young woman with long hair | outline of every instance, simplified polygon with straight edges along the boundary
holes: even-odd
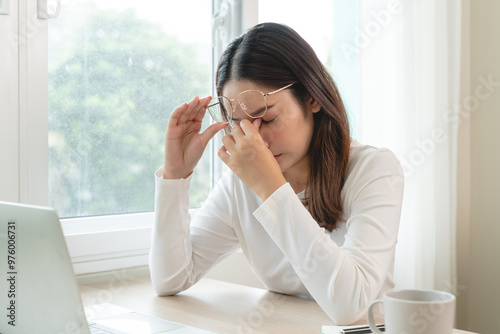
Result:
[[[234,251],[241,249],[255,273],[267,289],[276,292],[313,297],[336,324],[349,324],[362,317],[372,301],[394,286],[393,276],[394,256],[403,194],[403,174],[399,162],[390,151],[359,144],[350,137],[348,117],[336,85],[309,45],[291,28],[280,24],[266,23],[257,25],[231,43],[221,57],[216,76],[217,97],[196,98],[177,107],[171,114],[166,134],[164,167],[156,172],[156,215],[150,257],[150,268],[153,285],[158,295],[172,295],[191,287],[211,268]],[[210,139],[220,130],[226,131],[218,156],[232,170],[221,178],[197,214],[191,219],[189,212],[189,187],[191,176]],[[201,132],[201,122],[207,110],[217,122]]]

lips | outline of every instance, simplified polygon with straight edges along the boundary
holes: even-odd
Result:
[[[278,155],[274,155],[274,157],[277,161],[281,156],[282,154],[276,154]]]

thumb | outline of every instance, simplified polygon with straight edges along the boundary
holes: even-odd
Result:
[[[204,145],[205,145],[221,130],[229,126],[229,124],[225,123],[215,123],[211,125],[204,131],[204,132],[200,134],[200,138],[203,144]]]

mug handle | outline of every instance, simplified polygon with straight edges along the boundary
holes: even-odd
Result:
[[[368,324],[370,328],[373,333],[378,333],[382,334],[385,332],[380,331],[377,327],[375,322],[373,313],[373,309],[376,304],[384,302],[383,301],[383,299],[377,299],[371,303],[368,310],[367,315]]]

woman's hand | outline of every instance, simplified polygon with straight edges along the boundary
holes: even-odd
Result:
[[[191,174],[198,163],[210,139],[220,130],[228,126],[225,124],[221,124],[217,123],[213,124],[202,133],[200,133],[203,118],[205,114],[207,106],[212,97],[199,98],[195,97],[190,102],[180,105],[171,113],[165,136],[165,150],[163,179],[175,179],[186,178]]]
[[[279,165],[272,153],[267,146],[260,135],[259,130],[262,120],[259,118],[252,122],[244,119],[239,126],[235,126],[232,130],[232,135],[227,135],[222,138],[223,145],[219,151],[218,154],[222,161],[248,186],[263,200],[265,200],[280,187],[287,182],[282,173]]]

